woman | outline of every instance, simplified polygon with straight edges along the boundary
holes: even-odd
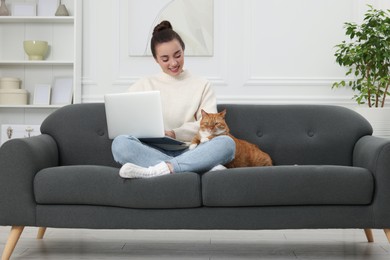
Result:
[[[131,86],[130,91],[147,91],[158,90],[161,94],[165,132],[167,136],[186,142],[190,142],[198,130],[202,109],[212,113],[216,113],[216,99],[209,82],[194,76],[184,69],[184,55],[185,45],[181,38],[172,28],[170,22],[164,20],[154,28],[151,44],[151,50],[154,58],[162,70],[160,74],[142,79]],[[216,137],[192,150],[170,151],[148,146],[142,143],[135,137],[122,135],[115,138],[112,145],[113,156],[116,161],[123,165],[120,170],[120,176],[124,178],[146,178],[187,171],[202,172],[221,168],[221,166],[233,160],[235,153],[235,143],[229,136]]]

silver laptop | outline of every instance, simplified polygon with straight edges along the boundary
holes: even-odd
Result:
[[[110,139],[113,139],[119,135],[131,135],[138,138],[143,142],[166,149],[171,150],[184,149],[188,146],[183,142],[165,136],[160,91],[149,91],[147,92],[137,92],[114,94],[108,94],[104,95],[108,134]]]

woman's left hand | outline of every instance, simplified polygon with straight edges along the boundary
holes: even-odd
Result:
[[[172,130],[165,130],[165,135],[167,136],[175,139],[176,137],[175,132]]]

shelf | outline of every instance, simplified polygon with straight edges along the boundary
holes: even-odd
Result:
[[[66,105],[42,105],[34,104],[35,85],[42,84],[52,85],[54,81],[57,77],[72,77],[73,93],[73,103],[81,103],[81,86],[82,36],[82,0],[66,0],[66,5],[72,16],[0,16],[0,77],[15,77],[21,80],[20,88],[25,90],[29,93],[28,97],[27,104],[23,105],[12,104],[14,105],[0,104],[0,125],[5,124],[41,124],[48,115]],[[29,60],[23,48],[23,40],[38,39],[48,41],[50,48],[45,60]],[[27,3],[27,0],[7,0],[10,4],[22,1]]]
[[[56,16],[51,17],[37,16],[1,16],[0,19],[0,23],[74,23],[74,17],[72,16],[60,16],[56,17]]]
[[[0,66],[3,65],[72,65],[75,63],[72,61],[64,61],[44,60],[35,61],[25,60],[0,60]]]
[[[0,105],[0,108],[19,108],[36,109],[55,109],[65,106],[63,105]]]

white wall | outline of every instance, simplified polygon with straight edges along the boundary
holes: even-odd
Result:
[[[214,55],[210,57],[186,57],[186,68],[191,71],[210,80],[220,103],[228,102],[241,103],[316,103],[333,104],[349,106],[356,103],[350,98],[354,95],[347,89],[331,90],[331,84],[344,78],[345,70],[337,65],[334,58],[334,46],[345,39],[343,25],[347,21],[360,21],[367,7],[367,3],[373,4],[375,8],[390,8],[390,1],[376,0],[244,0],[214,0]],[[128,42],[132,36],[128,32],[128,15],[130,6],[127,0],[104,1],[100,0],[83,0],[83,83],[82,102],[91,102],[102,101],[104,93],[125,91],[130,85],[141,77],[155,73],[161,70],[151,57],[131,57],[128,53]]]

